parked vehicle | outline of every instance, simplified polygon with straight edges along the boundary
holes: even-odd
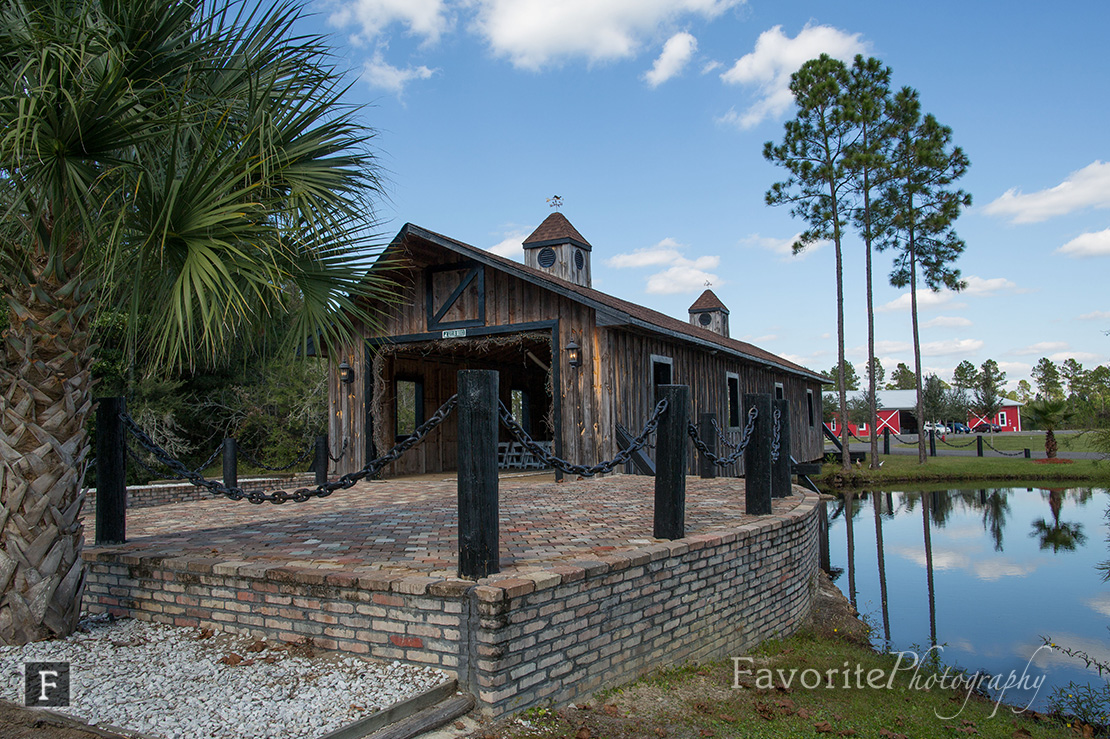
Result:
[[[953,433],[964,434],[970,433],[971,431],[970,427],[966,424],[957,422],[953,424]]]
[[[928,422],[924,424],[924,431],[927,433],[934,430],[937,435],[951,433],[951,429],[946,425],[939,423],[932,423]]]
[[[990,424],[982,422],[972,428],[972,433],[982,433],[999,432],[1002,430],[1001,426],[994,424]]]

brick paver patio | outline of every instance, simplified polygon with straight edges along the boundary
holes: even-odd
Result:
[[[457,570],[456,485],[453,478],[423,479],[368,481],[323,499],[277,506],[216,499],[129,510],[127,524],[128,543],[111,549],[148,558],[194,556],[248,560],[253,563],[331,569],[377,569],[445,577],[454,576]],[[555,483],[551,475],[503,478],[500,483],[500,543],[502,572],[528,568],[564,560],[609,554],[659,542],[652,535],[654,478],[622,475],[599,479]],[[755,517],[744,516],[744,481],[733,478],[704,480],[690,476],[687,489],[686,536],[739,526]],[[774,501],[774,514],[794,508],[798,495]],[[86,511],[86,546],[93,548],[93,511]]]

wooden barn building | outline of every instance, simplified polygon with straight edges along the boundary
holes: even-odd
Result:
[[[728,436],[737,441],[746,409],[740,408],[744,392],[772,393],[790,400],[793,456],[802,462],[821,458],[821,375],[729,336],[729,311],[709,289],[689,308],[689,323],[591,289],[591,245],[560,212],[554,212],[524,241],[524,265],[411,224],[405,225],[382,256],[399,264],[404,294],[398,304],[385,310],[381,331],[366,331],[366,341],[338,358],[350,368],[330,378],[330,447],[340,473],[352,472],[409,434],[455,392],[458,369],[498,369],[501,400],[530,435],[569,462],[591,464],[614,457],[618,450],[618,426],[636,435],[653,412],[656,385],[674,383],[691,386],[692,420],[701,412],[715,412]],[[454,415],[385,472],[389,475],[444,472],[456,469],[457,428]],[[501,429],[502,450],[513,449],[507,430]],[[691,469],[697,469],[691,444]]]

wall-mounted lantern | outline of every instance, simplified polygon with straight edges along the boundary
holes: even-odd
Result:
[[[573,368],[577,368],[581,366],[582,361],[581,354],[581,350],[578,344],[572,339],[567,344],[565,349],[569,366]]]
[[[355,376],[354,369],[345,361],[340,363],[338,370],[339,372],[339,379],[342,384],[350,384],[354,382]]]

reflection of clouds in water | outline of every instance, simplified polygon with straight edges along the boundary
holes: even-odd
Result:
[[[957,550],[933,547],[932,565],[935,570],[966,569],[970,559],[967,553]],[[924,550],[906,546],[890,547],[891,551],[923,567],[926,567],[926,555]]]
[[[972,569],[976,577],[981,580],[993,581],[1008,577],[1023,577],[1034,572],[1037,568],[1034,563],[1019,563],[998,558],[976,561]]]
[[[994,581],[1009,577],[1024,577],[1034,572],[1037,568],[1036,562],[1020,563],[995,556],[983,555],[978,548],[967,550],[933,547],[933,568],[940,571],[960,569],[968,572],[983,581]],[[926,567],[926,556],[924,550],[906,546],[889,547],[889,551],[913,562],[922,567]]]
[[[1088,598],[1083,601],[1088,607],[1100,614],[1110,616],[1110,593],[1104,593],[1099,595]]]
[[[933,532],[933,537],[938,538],[958,540],[971,540],[978,541],[982,539],[983,533],[982,527],[968,526],[958,526],[954,527],[947,527]]]
[[[1084,637],[1069,633],[1051,634],[1053,644],[1077,651],[1081,651],[1105,663],[1110,661],[1110,645],[1105,641],[1089,637]],[[1041,649],[1033,660],[1033,665],[1040,668],[1055,667],[1068,667],[1084,669],[1084,664],[1081,660],[1068,656],[1058,649]],[[1015,644],[1014,655],[1027,659],[1042,645],[1038,642],[1022,642]],[[1098,675],[1097,668],[1093,665],[1086,669],[1094,675]]]

